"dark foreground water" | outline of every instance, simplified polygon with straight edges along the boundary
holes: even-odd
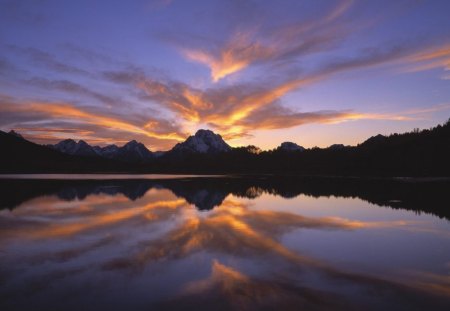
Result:
[[[230,178],[226,177],[124,180],[103,178],[103,180],[0,180],[0,310],[450,310],[450,226],[449,183],[381,180],[255,177],[251,178]]]

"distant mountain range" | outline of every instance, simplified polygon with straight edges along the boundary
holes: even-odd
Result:
[[[165,152],[163,151],[153,152],[148,149],[141,143],[133,140],[120,147],[114,144],[105,146],[92,146],[82,140],[76,141],[72,139],[67,139],[53,145],[46,145],[49,147],[60,152],[74,156],[97,157],[136,163],[148,162],[156,158],[164,156],[169,157],[183,157],[184,155],[201,154],[217,154],[231,151],[233,148],[224,141],[220,135],[208,130],[200,129],[193,136],[189,136],[184,142],[176,144],[171,150]],[[275,150],[288,152],[305,151],[305,148],[292,142],[284,142]],[[256,146],[238,147],[237,149],[245,149],[247,152],[257,154],[264,152]],[[19,135],[15,131],[13,135]]]
[[[166,152],[152,152],[141,143],[133,140],[120,147],[116,145],[100,146],[92,146],[81,140],[77,142],[71,139],[64,140],[54,145],[40,145],[30,142],[14,131],[7,133],[0,131],[0,145],[1,149],[0,172],[18,173],[43,172],[65,172],[70,173],[91,172],[188,173],[240,173],[251,174],[259,173],[351,175],[426,176],[450,176],[450,120],[443,125],[439,125],[431,129],[387,136],[379,135],[373,136],[357,146],[345,146],[341,144],[334,144],[327,148],[305,148],[292,142],[284,142],[274,150],[264,151],[255,146],[250,146],[233,148],[224,141],[221,136],[209,130],[200,130]]]
[[[154,154],[146,148],[143,144],[133,140],[120,147],[116,145],[108,145],[104,147],[96,146],[91,146],[83,140],[76,141],[72,139],[66,139],[54,145],[46,145],[49,147],[63,153],[76,156],[95,157],[100,157],[110,159],[119,160],[127,162],[144,162],[154,157]]]

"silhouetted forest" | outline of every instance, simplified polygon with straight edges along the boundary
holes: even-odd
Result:
[[[0,134],[1,155],[0,172],[7,173],[46,173],[50,172],[77,173],[107,172],[156,173],[232,174],[269,174],[314,175],[369,176],[450,176],[450,119],[445,124],[421,131],[417,130],[407,133],[387,136],[377,135],[356,146],[350,146],[338,148],[315,148],[298,151],[271,150],[253,154],[250,148],[233,148],[231,151],[211,154],[187,153],[182,156],[171,156],[170,152],[165,155],[143,164],[135,164],[105,159],[66,155],[51,149],[2,132]]]
[[[149,166],[148,170],[160,172],[229,173],[281,173],[311,175],[365,175],[388,176],[450,176],[450,120],[444,124],[430,129],[420,131],[416,130],[408,133],[391,135],[387,137],[379,135],[369,139],[355,147],[331,148],[322,149],[318,148],[308,149],[302,151],[287,151],[277,150],[267,151],[257,154],[249,152],[246,148],[235,148],[230,152],[212,155],[208,154],[191,154],[181,159],[177,158],[163,157],[158,159]]]

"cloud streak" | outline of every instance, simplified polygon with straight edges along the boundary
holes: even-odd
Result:
[[[25,68],[25,64],[37,67],[21,71],[15,85],[13,76],[8,78],[9,85],[21,90],[6,91],[13,99],[14,104],[4,103],[0,126],[27,129],[25,134],[40,141],[51,142],[75,133],[65,129],[79,129],[78,137],[90,141],[121,142],[132,139],[138,139],[152,146],[168,149],[200,127],[206,127],[218,131],[227,139],[249,138],[255,130],[286,129],[312,123],[331,124],[356,120],[413,120],[416,116],[407,112],[369,113],[358,107],[359,102],[350,102],[341,108],[333,103],[323,103],[328,109],[321,107],[305,110],[300,107],[311,105],[292,98],[285,103],[286,95],[320,83],[339,74],[381,66],[406,66],[410,72],[441,68],[448,71],[450,67],[450,48],[448,44],[432,47],[424,42],[397,40],[381,43],[347,44],[368,22],[354,13],[363,6],[352,0],[343,0],[324,6],[302,6],[306,12],[280,21],[278,13],[285,14],[291,3],[277,13],[266,11],[265,5],[251,6],[239,3],[227,4],[223,7],[234,9],[233,22],[220,36],[212,36],[202,28],[198,34],[195,27],[172,36],[166,31],[163,43],[170,42],[186,59],[210,68],[212,83],[194,85],[185,81],[176,73],[161,75],[160,71],[129,63],[125,58],[68,42],[61,45],[63,53],[59,54],[36,47],[24,47],[17,45],[5,45],[2,49],[12,55],[0,63],[0,72],[8,72],[12,68]],[[222,21],[218,17],[210,27],[222,27]],[[450,74],[444,73],[442,79],[448,79]],[[232,80],[225,78],[238,73]],[[256,10],[259,14],[246,14]],[[177,6],[173,3],[167,11]]]
[[[23,102],[19,103],[7,102],[1,102],[0,109],[2,115],[0,119],[0,126],[5,127],[22,127],[27,124],[41,125],[46,123],[49,133],[56,132],[59,127],[51,127],[55,120],[66,125],[70,124],[73,129],[78,129],[77,135],[82,136],[86,131],[86,127],[92,130],[86,132],[95,132],[99,130],[107,130],[112,132],[127,133],[172,142],[184,140],[186,136],[174,125],[163,120],[153,119],[146,119],[146,123],[140,126],[116,116],[103,115],[97,111],[89,111],[87,108],[83,109],[67,103],[33,102]],[[42,128],[38,131],[44,132]]]
[[[326,14],[312,21],[300,22],[288,25],[283,25],[271,30],[265,29],[237,30],[225,43],[212,46],[208,45],[202,48],[196,47],[192,48],[186,47],[179,48],[180,52],[187,59],[205,65],[210,69],[212,82],[216,82],[234,73],[241,71],[254,64],[274,63],[292,60],[316,52],[323,51],[340,41],[346,36],[347,32],[341,24],[332,24],[350,9],[353,2],[352,0],[345,0],[340,2]]]
[[[248,135],[249,131],[259,129],[270,129],[287,128],[310,123],[336,123],[354,120],[411,120],[411,116],[377,113],[364,113],[348,109],[344,110],[316,111],[301,112],[284,107],[281,101],[284,96],[291,92],[317,83],[339,73],[381,65],[402,60],[409,55],[414,47],[407,44],[389,47],[366,49],[354,57],[337,59],[329,62],[312,72],[299,75],[284,77],[281,82],[257,81],[253,83],[238,83],[231,86],[219,86],[203,89],[194,88],[182,82],[158,80],[136,71],[108,72],[104,74],[107,79],[117,83],[125,83],[133,86],[144,92],[144,98],[153,101],[164,109],[193,124],[206,124],[214,129],[220,130],[224,137],[240,137]]]
[[[9,46],[9,49],[26,57],[33,63],[39,66],[44,67],[56,72],[67,74],[74,74],[84,76],[91,76],[91,73],[86,70],[80,68],[59,60],[53,55],[49,53],[33,47],[24,48],[17,46],[11,45],[13,46]]]
[[[418,72],[427,70],[438,69],[442,69],[447,72],[450,71],[450,45],[443,45],[445,46],[436,47],[420,52],[414,54],[406,58],[405,61],[409,66],[405,71],[408,72]],[[442,79],[446,80],[450,78],[449,74],[443,74]]]

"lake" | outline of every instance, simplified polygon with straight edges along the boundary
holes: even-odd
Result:
[[[0,184],[0,310],[342,310],[450,310],[450,210],[448,196],[450,185],[448,181],[417,181],[413,180],[263,176],[242,177],[236,176],[146,176],[100,175],[71,177],[53,175],[15,178],[3,175]]]

